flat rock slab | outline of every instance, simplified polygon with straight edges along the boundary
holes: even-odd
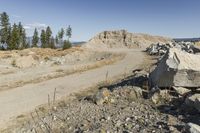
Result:
[[[192,91],[188,89],[183,87],[173,87],[173,88],[176,92],[178,95],[183,96],[189,93],[190,92]]]
[[[155,69],[150,75],[150,82],[152,86],[165,87],[170,87],[174,86],[179,87],[200,87],[200,55],[191,54],[180,50],[175,48],[171,48],[165,55],[161,60],[158,65]]]

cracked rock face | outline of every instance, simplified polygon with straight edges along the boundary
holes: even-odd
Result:
[[[132,48],[136,48],[140,47],[145,48],[149,46],[150,44],[155,43],[162,43],[162,44],[171,42],[171,39],[157,36],[153,36],[146,34],[142,34],[130,33],[125,30],[121,30],[117,31],[105,31],[101,33],[100,33],[96,36],[91,39],[86,46],[89,47],[107,48],[125,48],[123,47]]]
[[[185,52],[175,48],[171,48],[165,55],[161,60],[158,65],[155,69],[150,75],[150,82],[152,86],[165,87],[170,87],[174,86],[181,87],[200,87],[200,55],[196,55],[188,53]]]

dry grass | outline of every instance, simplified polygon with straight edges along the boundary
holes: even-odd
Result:
[[[195,42],[196,47],[197,46],[200,46],[200,42]]]
[[[72,47],[72,48],[64,50],[58,49],[42,48],[30,48],[22,50],[18,50],[6,51],[0,51],[0,58],[8,58],[13,57],[13,55],[17,54],[21,56],[25,56],[29,54],[31,52],[33,52],[38,56],[42,58],[46,58],[54,56],[64,56],[64,55],[72,53],[76,51],[83,52],[83,49],[79,47]]]

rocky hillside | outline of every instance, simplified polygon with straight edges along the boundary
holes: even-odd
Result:
[[[149,46],[150,44],[155,43],[168,43],[172,41],[171,39],[163,37],[158,36],[154,36],[146,34],[142,34],[130,33],[125,30],[121,30],[117,31],[105,31],[101,33],[100,33],[94,37],[90,40],[89,41],[86,45],[86,47],[93,48],[124,48],[122,47],[135,48],[140,47],[145,48]]]

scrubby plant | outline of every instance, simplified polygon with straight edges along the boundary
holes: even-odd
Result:
[[[11,65],[14,67],[16,67],[16,60],[14,60],[16,59],[12,60]]]
[[[63,46],[63,50],[71,48],[71,46],[72,46],[70,42],[65,40]]]

